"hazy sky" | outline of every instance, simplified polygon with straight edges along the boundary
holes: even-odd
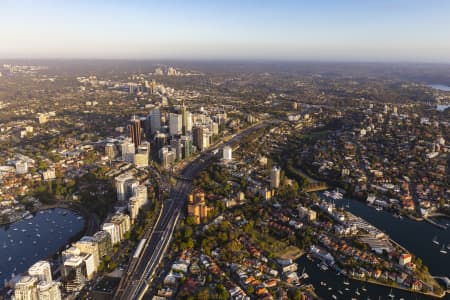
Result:
[[[250,59],[297,60],[389,61],[450,62],[450,0],[302,0],[290,1],[240,0],[208,1],[182,0],[138,1],[88,0],[58,1],[36,0],[32,1],[14,0],[0,0],[0,58],[104,58],[149,59]]]

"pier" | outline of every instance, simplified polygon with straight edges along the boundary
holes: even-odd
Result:
[[[435,216],[437,215],[430,215],[428,216],[424,216],[424,220],[433,225],[439,228],[446,230],[447,228],[448,227],[442,224],[440,224],[429,218],[430,217]]]

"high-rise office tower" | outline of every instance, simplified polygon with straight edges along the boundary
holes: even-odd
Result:
[[[118,201],[123,201],[127,200],[128,196],[128,191],[127,191],[129,183],[130,182],[135,178],[130,174],[126,173],[122,174],[121,174],[115,178],[115,182],[117,194],[117,197]]]
[[[223,149],[223,160],[228,161],[232,160],[232,148],[229,146],[225,146]]]
[[[183,158],[188,158],[192,155],[193,151],[193,147],[192,140],[191,136],[187,135],[185,136],[181,136],[181,141],[183,148]]]
[[[130,137],[136,148],[141,144],[141,123],[140,119],[135,116],[134,115],[130,121],[130,124],[128,125]]]
[[[182,134],[185,135],[186,135],[192,131],[192,113],[190,113],[185,105],[184,101],[184,99],[181,107],[182,123]]]
[[[107,143],[105,146],[105,153],[108,158],[112,160],[112,159],[116,158],[117,154],[117,150],[116,146],[112,143]]]
[[[193,134],[193,143],[197,148],[199,150],[203,149],[201,147],[202,143],[203,135],[204,128],[201,126],[197,126],[192,129]]]
[[[135,148],[135,144],[129,139],[125,139],[121,145],[122,156],[122,160],[127,162],[132,163],[134,162]]]
[[[169,118],[169,132],[171,136],[178,135],[182,134],[182,114],[170,113]]]
[[[277,188],[279,187],[280,183],[280,170],[278,167],[274,166],[271,171],[270,180],[270,186],[272,189]]]
[[[159,151],[159,158],[163,167],[163,168],[167,168],[171,166],[171,164],[175,161],[176,157],[176,152],[173,150],[168,146],[163,146]]]
[[[161,130],[161,112],[159,108],[154,108],[154,109],[150,111],[150,113],[148,117],[150,121],[150,132],[151,134],[155,134],[156,132]]]
[[[167,145],[167,142],[168,138],[167,134],[163,133],[157,133],[154,138],[154,142],[156,149],[160,150],[163,146]]]
[[[171,144],[171,149],[175,150],[176,156],[176,160],[181,160],[183,156],[183,145],[181,141],[181,139],[172,139]]]
[[[208,129],[210,128],[204,128],[202,135],[200,139],[200,143],[198,147],[202,151],[206,149],[211,145],[212,141],[212,132]]]
[[[134,157],[134,164],[138,167],[144,167],[148,166],[150,157],[150,143],[146,141],[145,141],[141,143],[137,150],[137,153]]]
[[[193,116],[191,112],[187,112],[186,115],[185,134],[186,135],[190,134],[192,132],[193,122]]]

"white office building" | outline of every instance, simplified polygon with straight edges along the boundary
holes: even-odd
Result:
[[[230,146],[226,146],[224,147],[223,148],[223,160],[228,161],[232,160],[232,148]]]
[[[116,158],[117,154],[117,150],[115,145],[112,143],[107,143],[105,146],[105,154],[108,158],[112,160]]]
[[[175,135],[179,135],[182,134],[182,114],[170,113],[169,118],[169,132],[171,136]]]
[[[191,112],[186,112],[186,117],[185,126],[186,134],[187,134],[191,132],[192,132],[193,123],[193,119],[192,116],[193,116]]]
[[[118,201],[126,201],[128,197],[128,184],[134,179],[133,176],[127,173],[125,173],[120,175],[115,178],[115,182],[117,194],[117,197]]]
[[[103,230],[109,233],[111,237],[111,241],[112,245],[114,245],[120,242],[120,236],[119,229],[115,224],[111,223],[104,223],[102,226],[102,230]]]
[[[280,172],[281,172],[279,168],[275,166],[274,166],[271,171],[270,178],[270,186],[272,189],[279,188],[280,184]]]
[[[132,163],[134,162],[135,148],[135,144],[130,140],[132,139],[126,139],[121,143],[122,160],[127,162]]]
[[[150,121],[150,128],[151,134],[155,134],[156,132],[161,130],[161,113],[159,108],[154,108],[156,109],[151,110],[149,115],[148,117]]]

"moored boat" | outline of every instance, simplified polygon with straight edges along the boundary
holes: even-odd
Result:
[[[434,238],[432,240],[433,243],[437,245],[439,245],[439,241],[437,240],[437,236],[434,236]]]

